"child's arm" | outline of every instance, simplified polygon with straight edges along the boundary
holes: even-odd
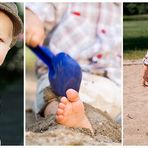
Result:
[[[64,5],[60,3],[55,3],[57,4],[51,3],[27,3],[26,6],[27,10],[26,11],[26,43],[34,47],[37,45],[38,45],[42,44],[45,38],[45,34],[48,32],[52,31],[53,28],[58,24],[62,17],[64,13],[67,8],[68,4],[64,4]]]

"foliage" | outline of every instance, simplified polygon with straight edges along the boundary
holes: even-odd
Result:
[[[148,14],[148,3],[124,3],[123,7],[123,11],[124,15],[128,15],[143,14]]]

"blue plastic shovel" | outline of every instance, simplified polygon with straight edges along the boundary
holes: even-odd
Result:
[[[34,48],[30,47],[29,48],[45,63],[48,67],[49,71],[48,75],[52,91],[58,96],[66,96],[66,90],[70,89],[71,88],[77,91],[79,91],[81,81],[82,77],[82,72],[80,67],[78,63],[72,58],[67,54],[63,52],[59,53],[60,54],[54,55],[51,51],[51,50],[46,47],[42,46],[38,46]]]

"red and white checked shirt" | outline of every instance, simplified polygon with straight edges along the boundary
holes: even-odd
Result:
[[[43,22],[54,23],[53,27],[48,31],[51,31],[49,39],[49,47],[55,54],[63,51],[69,54],[81,64],[82,68],[93,73],[98,73],[107,72],[107,76],[118,84],[121,84],[121,43],[122,39],[121,34],[121,3],[32,3],[28,3],[27,7],[31,9],[35,13],[38,15]],[[40,61],[37,65],[41,68],[42,63]]]

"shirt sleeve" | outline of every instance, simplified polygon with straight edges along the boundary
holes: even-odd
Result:
[[[26,3],[26,8],[30,9],[30,10],[36,14],[43,22],[54,22],[56,19],[55,12],[55,8],[53,4],[49,3]]]

